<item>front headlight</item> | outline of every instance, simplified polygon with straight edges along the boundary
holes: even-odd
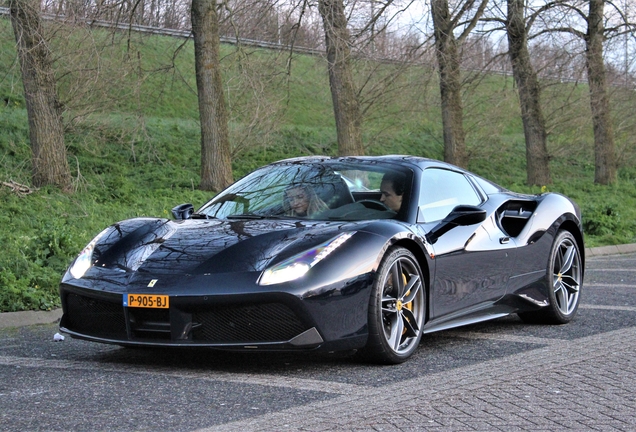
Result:
[[[92,259],[93,253],[95,246],[99,240],[109,229],[108,227],[100,233],[82,250],[69,269],[69,271],[74,278],[79,279],[85,274],[92,265]]]
[[[313,248],[298,254],[276,265],[265,270],[262,274],[258,282],[259,285],[269,285],[282,283],[298,279],[308,272],[314,266],[321,261],[350,238],[355,232],[343,233],[332,239]]]

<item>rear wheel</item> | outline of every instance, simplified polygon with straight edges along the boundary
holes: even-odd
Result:
[[[578,310],[580,291],[583,280],[583,271],[581,257],[578,245],[572,234],[566,231],[560,231],[554,241],[548,264],[546,277],[550,286],[549,295],[549,305],[537,311],[520,313],[519,316],[526,322],[550,324],[565,324],[572,320]]]
[[[375,362],[387,364],[397,364],[405,361],[414,353],[421,339],[426,307],[426,294],[421,270],[413,254],[405,248],[396,247],[389,250],[379,266],[374,283],[370,299],[368,320],[369,336],[367,344],[360,354],[364,359]]]

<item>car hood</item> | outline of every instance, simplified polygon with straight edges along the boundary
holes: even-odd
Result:
[[[94,266],[122,271],[155,274],[196,274],[261,271],[274,261],[278,262],[336,236],[341,232],[361,229],[367,224],[355,223],[302,221],[292,220],[196,220],[174,221],[163,219],[138,218],[117,223],[106,230],[95,245]]]

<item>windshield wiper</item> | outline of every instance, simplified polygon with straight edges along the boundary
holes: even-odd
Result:
[[[267,218],[267,216],[250,213],[245,213],[247,214],[235,214],[226,216],[227,219],[263,219]]]
[[[254,220],[267,219],[277,219],[286,218],[285,216],[273,215],[266,215],[250,213],[245,213],[247,214],[235,214],[226,216],[227,219],[250,219]]]
[[[208,214],[198,213],[194,213],[191,215],[191,219],[217,219],[213,216],[207,215]]]

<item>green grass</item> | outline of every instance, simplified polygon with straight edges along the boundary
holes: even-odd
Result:
[[[168,38],[134,36],[129,45],[123,34],[114,39],[98,31],[90,44],[104,47],[81,75],[70,66],[85,52],[86,33],[72,34],[77,44],[53,45],[58,50],[57,73],[72,72],[60,81],[60,95],[68,109],[65,115],[67,127],[66,140],[76,193],[64,194],[54,188],[44,188],[23,196],[0,184],[0,311],[58,308],[57,287],[64,269],[92,237],[112,222],[136,216],[169,216],[171,207],[188,201],[199,207],[212,195],[199,190],[199,129],[191,42]],[[232,46],[224,46],[222,64],[231,114],[234,149],[233,170],[236,179],[264,164],[286,157],[316,154],[336,155],[337,145],[326,67],[322,58],[296,54],[288,75],[287,54],[257,50],[236,51]],[[635,96],[618,91],[612,97],[621,167],[617,184],[607,187],[594,184],[593,142],[586,86],[565,84],[548,87],[544,94],[550,133],[549,145],[553,183],[543,188],[573,197],[582,207],[587,246],[636,242],[636,144]],[[392,65],[382,65],[374,83],[393,73],[397,78],[391,92],[362,94],[364,107],[373,95],[375,103],[367,108],[363,129],[367,154],[410,154],[441,159],[443,152],[438,90],[434,71],[417,66],[401,72]],[[467,144],[470,157],[469,169],[515,191],[537,193],[542,188],[525,186],[525,149],[517,98],[510,78],[489,75],[465,92]],[[0,108],[0,181],[30,185],[30,154],[27,119],[11,33],[5,19],[0,21],[0,95],[7,101]],[[373,65],[358,63],[358,82]],[[264,113],[254,122],[253,112]]]

